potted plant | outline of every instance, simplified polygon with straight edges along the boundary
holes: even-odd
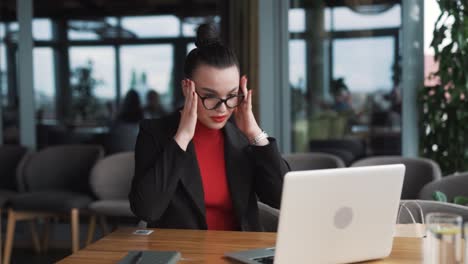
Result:
[[[421,145],[422,155],[437,161],[445,175],[460,171],[466,171],[468,167],[467,142],[465,138],[468,134],[468,17],[466,0],[438,0],[441,13],[435,24],[431,45],[435,53],[435,59],[439,66],[438,71],[431,74],[430,78],[437,78],[437,85],[420,89],[419,98],[420,103]]]

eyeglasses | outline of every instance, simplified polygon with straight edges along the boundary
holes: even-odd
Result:
[[[226,99],[222,99],[218,97],[214,96],[202,96],[196,91],[195,91],[202,101],[202,103],[206,110],[212,110],[216,109],[221,106],[222,102],[223,103],[225,104],[227,108],[234,108],[238,106],[243,100],[245,95],[241,94],[235,95],[227,97]]]

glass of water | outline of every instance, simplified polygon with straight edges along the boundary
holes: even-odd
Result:
[[[424,263],[437,264],[463,264],[462,230],[462,217],[456,214],[442,213],[430,213],[426,215],[426,236],[424,250]]]

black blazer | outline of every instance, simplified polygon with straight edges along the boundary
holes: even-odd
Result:
[[[132,211],[138,217],[148,223],[148,227],[188,229],[207,229],[203,186],[193,143],[189,143],[186,152],[182,150],[173,138],[177,130],[181,114],[176,113],[169,116],[158,119],[145,120],[141,122],[135,150],[135,173],[129,195],[129,199]],[[275,139],[269,138],[270,143],[266,146],[251,146],[247,139],[233,123],[228,122],[223,129],[225,148],[226,175],[233,205],[234,213],[240,230],[249,231],[262,231],[258,215],[257,196],[262,202],[279,209],[284,174],[288,171],[289,167],[278,151]]]

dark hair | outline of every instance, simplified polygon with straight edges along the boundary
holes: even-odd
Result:
[[[197,32],[196,43],[195,41],[196,48],[194,49],[187,55],[184,66],[184,71],[185,77],[190,78],[195,70],[199,65],[204,64],[221,69],[236,65],[239,70],[239,63],[237,57],[232,49],[222,44],[219,38],[217,27],[213,24],[203,24],[198,27]]]
[[[141,108],[140,98],[139,97],[138,93],[134,90],[133,89],[128,91],[125,97],[121,106],[120,112],[118,116],[118,120],[124,121],[127,122],[139,122],[143,117],[143,112]]]

